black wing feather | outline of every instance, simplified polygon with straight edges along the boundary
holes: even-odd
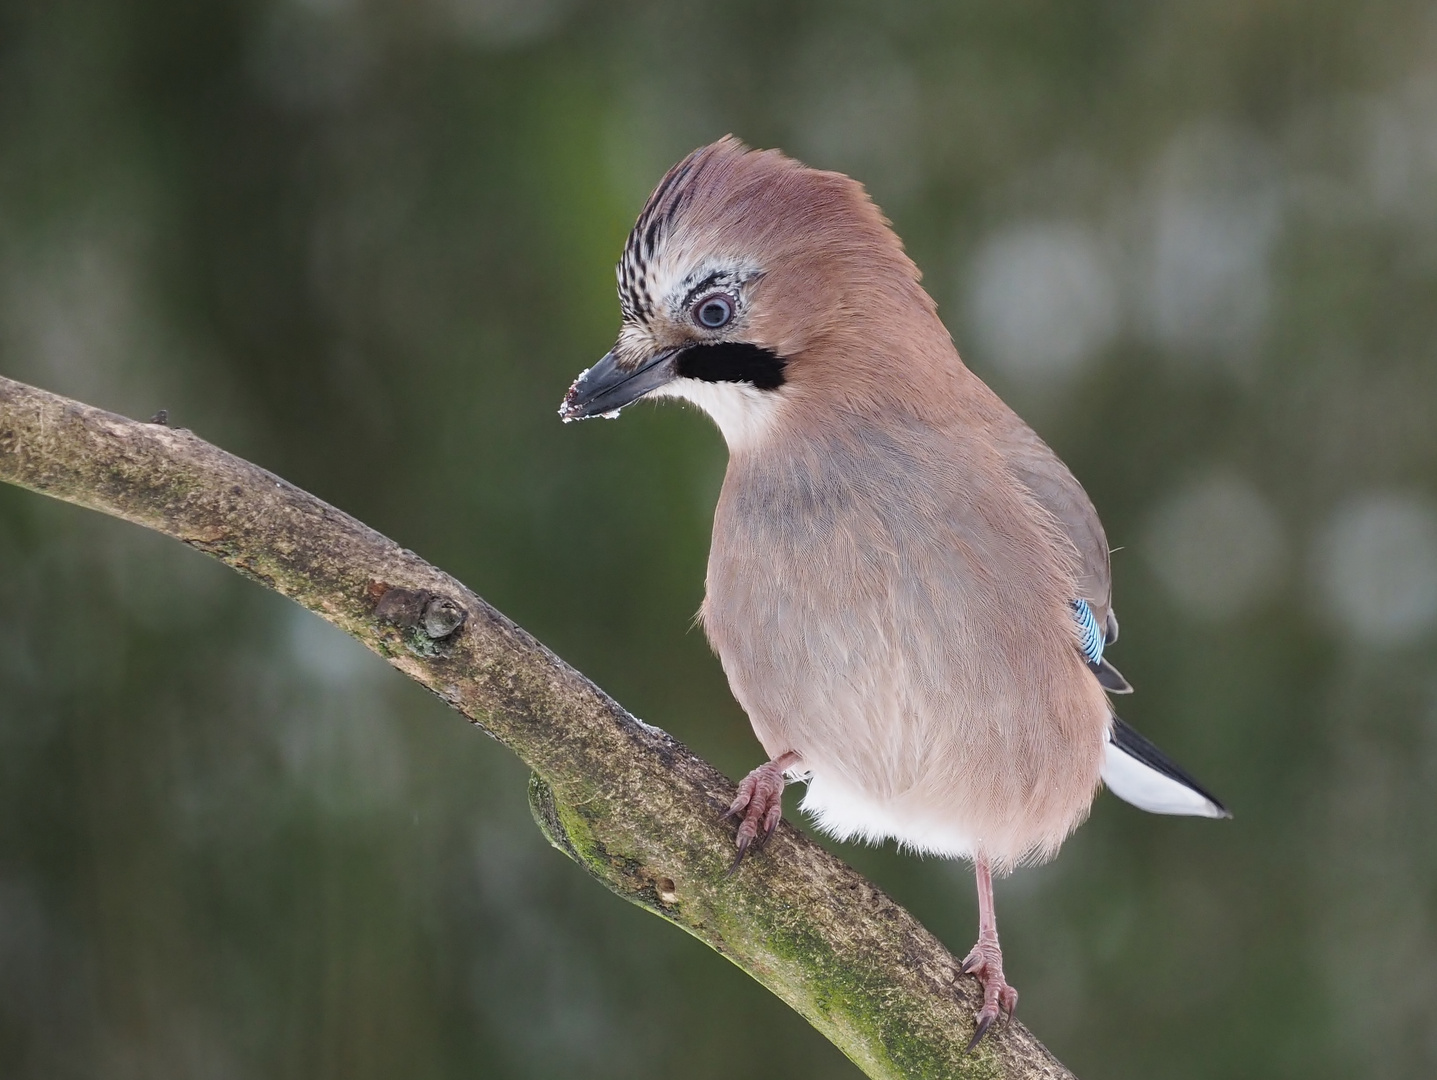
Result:
[[[1104,689],[1113,694],[1127,694],[1133,692],[1133,688],[1119,671],[1107,659],[1102,659],[1097,664],[1088,664]]]

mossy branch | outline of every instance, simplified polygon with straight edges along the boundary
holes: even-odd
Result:
[[[617,894],[690,932],[737,965],[795,1009],[873,1078],[1054,1078],[1071,1076],[1019,1023],[1003,1025],[972,1054],[964,1055],[979,997],[976,980],[960,975],[957,960],[906,911],[852,870],[785,823],[761,854],[728,878],[734,833],[722,819],[735,785],[664,732],[638,722],[597,687],[459,582],[343,512],[184,430],[137,422],[0,377],[0,480],[162,532],[206,553],[339,626],[511,749],[533,770],[529,801],[549,841]]]

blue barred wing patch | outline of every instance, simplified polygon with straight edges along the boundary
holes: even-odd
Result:
[[[1105,641],[1104,634],[1090,605],[1085,600],[1072,600],[1071,604],[1079,629],[1081,650],[1088,663],[1095,668],[1101,664]]]

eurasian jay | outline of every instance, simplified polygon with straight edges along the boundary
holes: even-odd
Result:
[[[1018,999],[1005,980],[993,909],[992,875],[1050,857],[1088,813],[1101,781],[1129,803],[1156,813],[1227,817],[1227,811],[1201,785],[1115,715],[1108,695],[1131,689],[1103,654],[1117,638],[1106,537],[1088,495],[1052,450],[963,363],[901,242],[861,185],[843,174],[810,169],[776,151],[755,152],[729,137],[694,152],[667,172],[638,217],[617,268],[622,325],[615,348],[573,382],[560,411],[564,420],[610,416],[640,398],[678,397],[696,404],[714,419],[728,444],[729,461],[715,516],[701,620],[769,761],[744,778],[730,812],[738,818],[738,860],[777,828],[786,776],[808,780],[802,807],[826,833],[973,861],[979,894],[979,938],[963,965],[985,989],[972,1046]]]

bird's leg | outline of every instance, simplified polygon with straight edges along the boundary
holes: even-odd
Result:
[[[961,972],[975,974],[984,988],[984,1005],[975,1017],[976,1030],[968,1046],[969,1052],[977,1045],[1000,1015],[1013,1016],[1019,994],[1005,981],[1002,964],[1002,956],[997,933],[990,866],[986,857],[980,854],[974,858],[979,904],[979,940],[962,964]]]
[[[737,795],[725,816],[732,817],[742,815],[737,834],[737,855],[729,873],[734,872],[751,846],[756,850],[764,844],[776,829],[782,814],[782,796],[785,785],[784,772],[800,760],[798,752],[788,751],[752,771],[740,783]]]

